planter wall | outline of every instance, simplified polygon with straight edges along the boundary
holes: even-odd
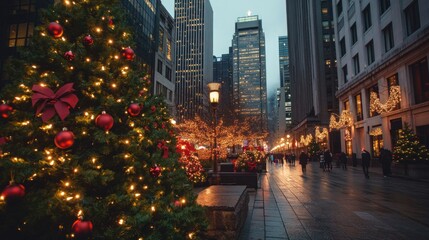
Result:
[[[419,179],[429,179],[429,162],[423,161],[419,161],[415,162],[407,161],[407,162],[392,163],[392,174],[398,176],[402,176]]]

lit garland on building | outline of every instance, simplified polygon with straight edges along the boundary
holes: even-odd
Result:
[[[321,132],[320,129],[320,128],[318,125],[315,129],[315,135],[317,139],[322,140],[326,138],[327,138],[328,134],[328,130],[327,128],[323,128]]]
[[[338,121],[336,119],[335,114],[332,114],[330,118],[330,122],[329,126],[330,130],[335,129],[340,129],[345,127],[349,127],[353,126],[353,117],[350,111],[348,110],[343,110],[341,113],[341,114]]]
[[[401,101],[401,95],[400,86],[398,85],[396,86],[392,86],[389,93],[389,97],[387,101],[385,103],[381,103],[380,100],[375,92],[371,92],[370,97],[370,112],[376,112],[380,114],[394,110]]]
[[[303,144],[305,145],[303,146],[308,146],[309,144],[313,139],[313,138],[312,134],[307,134],[304,138],[304,135],[301,135],[300,139],[300,143]]]
[[[370,132],[369,133],[370,136],[377,136],[382,135],[382,129],[378,127],[376,128],[372,128]]]

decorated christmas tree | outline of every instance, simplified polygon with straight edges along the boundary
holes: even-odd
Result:
[[[23,50],[18,58],[10,61],[7,72],[12,81],[0,92],[0,119],[2,126],[0,130],[0,185],[3,189],[0,204],[0,235],[2,239],[169,239],[198,239],[206,221],[202,208],[195,203],[195,197],[185,172],[178,164],[175,139],[169,116],[161,98],[149,95],[150,81],[141,68],[142,64],[135,60],[133,35],[126,23],[119,0],[76,0],[72,1],[61,1],[43,13],[41,25],[36,28],[31,46]]]
[[[319,142],[318,144],[314,138],[309,144],[308,149],[308,151],[311,157],[315,156],[317,155],[320,150],[321,152],[321,148],[319,144]]]
[[[428,150],[424,145],[419,142],[419,140],[410,127],[406,123],[404,129],[399,130],[399,137],[394,148],[393,155],[395,161],[404,161],[429,160],[429,154]]]

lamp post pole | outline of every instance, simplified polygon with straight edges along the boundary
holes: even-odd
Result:
[[[214,135],[213,144],[213,174],[211,184],[215,185],[219,184],[219,179],[217,161],[217,115],[216,117],[217,108],[219,101],[219,91],[221,84],[219,83],[212,82],[207,84],[207,85],[209,89],[209,98],[213,111],[213,131]]]

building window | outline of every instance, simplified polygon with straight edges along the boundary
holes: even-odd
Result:
[[[397,86],[399,85],[398,80],[398,75],[397,73],[387,78],[387,83],[389,95],[390,97],[390,90],[392,87],[393,86]],[[397,103],[397,104],[393,110],[401,109],[400,108],[400,103]]]
[[[390,120],[390,132],[391,136],[392,150],[396,145],[396,143],[399,138],[399,130],[403,129],[402,128],[402,119],[400,118],[396,118],[398,119],[394,119]]]
[[[360,71],[359,58],[359,54],[356,54],[353,58],[353,65],[354,75],[357,75]]]
[[[366,46],[367,60],[367,64],[368,66],[372,64],[375,60],[374,49],[374,44],[372,39]]]
[[[344,102],[344,110],[350,110],[350,103],[348,100]]]
[[[376,85],[378,84],[374,85],[368,89],[368,96],[371,96],[371,93],[375,93],[377,97],[377,98],[381,98],[379,96],[378,85]],[[377,111],[373,111],[369,110],[369,116],[372,117],[379,115],[379,114]],[[367,109],[372,109],[370,108],[369,108]]]
[[[374,135],[376,136],[371,136],[372,153],[373,157],[377,157],[376,158],[380,157],[380,151],[382,147],[383,149],[383,139],[382,135]]]
[[[343,11],[342,0],[340,0],[337,4],[336,6],[337,10],[337,17],[339,17],[342,13]]]
[[[380,15],[381,15],[389,9],[390,5],[390,0],[379,0],[380,10]]]
[[[172,39],[168,38],[166,40],[166,49],[167,47],[166,56],[167,60],[171,61],[172,59],[172,45],[171,40]]]
[[[36,11],[35,6],[35,2],[37,1],[21,0],[16,0],[12,1],[9,1],[11,5],[11,14],[13,15],[20,14],[24,14],[30,12],[34,12]]]
[[[387,52],[394,47],[394,39],[392,23],[390,23],[382,30],[383,34],[384,42],[384,48],[385,52]]]
[[[322,24],[323,29],[325,30],[329,30],[330,26],[330,22],[328,21],[323,21]]]
[[[326,8],[322,8],[322,14],[328,14],[328,9]]]
[[[167,65],[166,67],[165,74],[166,79],[170,80],[171,82],[171,78],[172,74],[171,67],[170,69]]]
[[[329,34],[325,34],[324,36],[323,34],[323,38],[325,43],[330,42],[330,35]]]
[[[157,70],[158,72],[162,74],[163,72],[163,62],[162,61],[158,59]]]
[[[419,9],[418,2],[419,1],[415,0],[404,10],[405,14],[406,23],[407,31],[407,35],[410,35],[420,28],[420,24]]]
[[[347,83],[348,81],[348,74],[347,65],[346,65],[342,67],[342,71],[343,75],[344,83]]]
[[[343,37],[340,41],[340,47],[341,53],[341,57],[345,55],[346,53],[346,49],[345,38]]]
[[[158,48],[159,52],[163,52],[164,50],[164,31],[165,30],[161,29],[159,31],[159,44]]]
[[[359,94],[355,96],[356,112],[356,117],[357,121],[359,121],[363,120],[363,116],[362,103],[362,99],[361,94]]]
[[[34,23],[20,23],[18,24],[11,24],[9,28],[9,47],[16,47],[27,46],[29,43],[29,41],[33,34],[34,28]]]
[[[372,25],[371,15],[371,11],[370,4],[368,4],[365,8],[362,13],[363,20],[364,32],[366,32]]]
[[[353,46],[357,41],[358,39],[357,32],[356,23],[355,23],[351,26],[350,30],[351,34],[351,42]]]
[[[429,80],[428,63],[427,58],[424,58],[419,61],[411,65],[410,68],[411,77],[413,81],[414,92],[415,100],[415,104],[418,104],[424,102],[429,101]]]

